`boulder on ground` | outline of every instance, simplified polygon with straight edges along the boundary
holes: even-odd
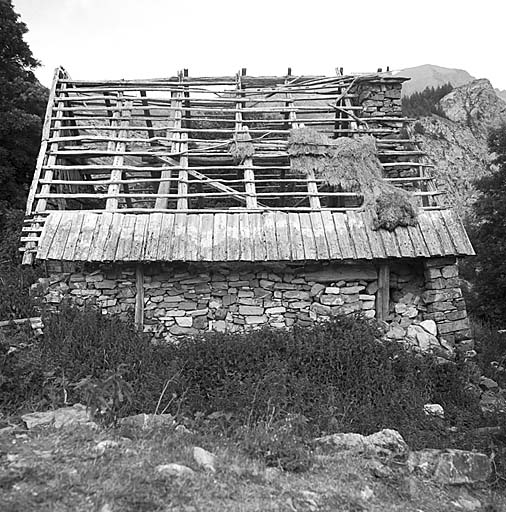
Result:
[[[426,415],[438,417],[443,419],[444,417],[444,411],[443,407],[439,404],[425,404],[423,408]]]
[[[427,449],[425,450],[410,452],[407,462],[409,471],[418,473],[425,477],[430,478],[442,484],[472,484],[485,481],[490,477],[492,470],[491,460],[483,453],[452,449],[445,450],[433,449]]]
[[[397,431],[390,429],[385,429],[367,436],[355,433],[338,433],[325,436],[314,440],[316,444],[331,447],[338,451],[351,451],[371,453],[378,456],[393,457],[403,457],[408,453],[409,449],[406,443],[402,437]]]
[[[215,464],[216,466],[216,456],[208,451],[202,448],[198,447],[193,447],[193,457],[195,461],[200,467],[213,473],[216,471]]]
[[[85,406],[81,404],[75,404],[74,406],[61,408],[51,411],[29,413],[21,416],[27,427],[29,429],[41,426],[47,426],[51,425],[57,429],[65,427],[85,424],[95,426]]]
[[[172,463],[157,466],[155,469],[161,476],[166,477],[191,477],[195,475],[195,472],[190,468],[186,466],[178,464]]]
[[[167,426],[172,428],[176,423],[173,416],[170,414],[138,414],[136,415],[130,416],[119,419],[118,424],[123,425],[144,429]]]

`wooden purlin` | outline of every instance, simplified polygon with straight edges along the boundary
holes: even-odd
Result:
[[[41,212],[47,203],[47,200],[38,200],[35,208],[35,212],[32,212],[36,194],[43,168],[45,162],[49,168],[44,170],[44,177],[45,183],[42,188],[46,193],[49,191],[50,183],[53,178],[54,172],[50,167],[56,163],[56,156],[52,154],[47,155],[48,147],[52,150],[58,148],[58,142],[53,142],[49,145],[52,114],[58,89],[67,87],[59,83],[60,78],[64,76],[65,71],[61,68],[56,68],[46,110],[42,133],[42,140],[31,185],[29,191],[25,213],[28,215]],[[28,238],[34,238],[34,242],[21,240],[23,253],[22,264],[32,264],[34,260],[34,252],[36,251],[37,239],[36,231],[41,227],[41,223],[34,223],[30,226],[35,230]],[[56,131],[61,125],[61,119],[64,117],[62,112],[54,122]]]

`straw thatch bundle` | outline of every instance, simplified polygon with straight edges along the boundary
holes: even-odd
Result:
[[[376,197],[375,202],[374,228],[378,229],[382,228],[391,231],[400,226],[413,226],[417,224],[417,217],[418,209],[411,196],[407,191],[388,185],[392,189],[388,191],[383,191]]]
[[[417,208],[410,194],[403,190],[397,188],[383,180],[383,169],[377,155],[375,139],[370,136],[351,138],[340,138],[332,140],[313,129],[304,127],[292,130],[290,134],[288,152],[291,157],[291,169],[298,174],[307,174],[308,170],[313,170],[316,178],[321,179],[331,186],[340,187],[342,191],[362,193],[364,200],[364,207],[372,210],[376,229],[382,228],[392,230],[399,226],[415,225],[417,221]]]
[[[236,164],[242,164],[246,158],[251,158],[254,154],[255,151],[250,134],[247,129],[236,133],[230,149],[230,152]]]

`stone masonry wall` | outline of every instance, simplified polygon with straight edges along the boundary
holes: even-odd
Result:
[[[402,116],[402,110],[401,93],[402,83],[393,81],[372,81],[360,83],[357,88],[358,96],[358,104],[362,106],[363,110],[361,114],[362,117],[383,117]]]
[[[442,340],[451,346],[465,353],[469,356],[473,355],[474,344],[471,338],[470,326],[465,304],[460,285],[458,274],[458,268],[455,258],[436,258],[425,261],[425,277],[426,283],[423,298],[427,308],[424,318],[435,321],[438,327],[438,332]]]
[[[348,265],[322,264],[309,266],[244,263],[229,265],[144,264],[144,329],[159,340],[173,340],[182,335],[192,335],[203,331],[235,332],[267,325],[283,329],[295,325],[307,326],[337,314],[361,313],[368,318],[376,317],[376,297],[378,289],[378,271],[372,264],[352,264]],[[455,260],[433,259],[425,262],[414,260],[391,263],[389,313],[387,319],[386,336],[422,351],[430,350],[447,359],[453,358],[455,344],[462,344],[464,350],[471,350],[466,312],[458,282]],[[56,273],[40,280],[34,292],[50,307],[56,307],[67,299],[77,306],[94,305],[105,314],[116,314],[123,318],[133,315],[136,300],[135,267],[127,264],[94,266],[88,264],[79,269]]]

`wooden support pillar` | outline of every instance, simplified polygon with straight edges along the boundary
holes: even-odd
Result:
[[[381,321],[385,320],[389,313],[390,291],[390,267],[388,263],[384,263],[379,265],[378,278],[378,289],[376,297],[376,318]]]
[[[136,290],[135,311],[135,315],[134,319],[136,328],[139,330],[143,330],[144,314],[144,273],[142,264],[138,263],[136,267]]]
[[[244,165],[243,177],[246,196],[246,207],[250,209],[256,209],[258,205],[256,193],[255,176],[254,172],[252,168],[253,164],[253,159],[249,157],[243,160],[240,165]],[[243,103],[239,101],[236,103],[235,126],[235,134],[236,140],[239,140],[240,134],[248,132],[248,127],[243,125],[243,118],[241,110],[243,107]],[[246,68],[242,68],[241,73],[236,76],[237,83],[236,88],[236,93],[239,98],[244,98],[245,94],[242,92],[243,88],[241,77],[246,75]]]
[[[121,184],[117,183],[123,179],[123,167],[125,158],[124,153],[127,147],[125,141],[112,142],[107,145],[119,153],[113,159],[113,168],[110,175],[111,184],[109,185],[107,194],[112,197],[106,198],[106,210],[115,210],[119,208],[119,201],[117,196],[120,192]],[[132,101],[123,101],[123,94],[119,92],[116,104],[118,110],[113,115],[112,126],[117,126],[119,121],[119,127],[129,128],[130,123]],[[128,130],[119,130],[116,137],[121,140],[126,138],[130,135]]]

